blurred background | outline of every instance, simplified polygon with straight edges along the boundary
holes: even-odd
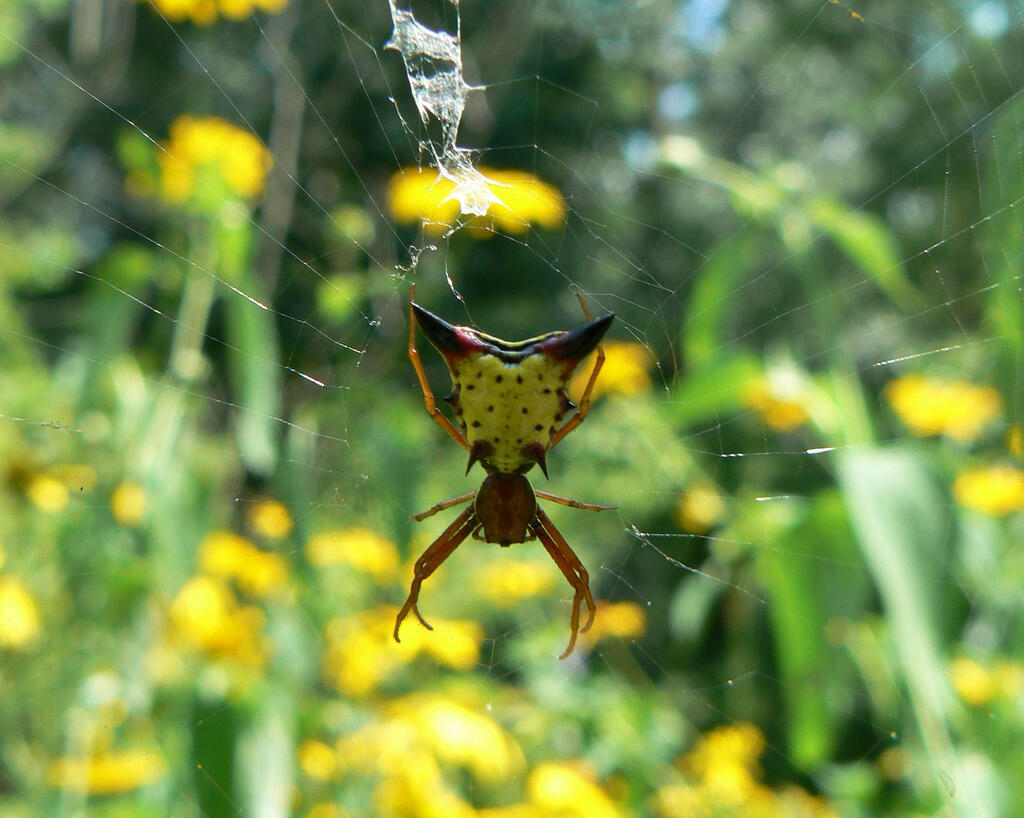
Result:
[[[416,3],[418,21],[460,37],[467,98],[458,133],[496,202],[484,216],[464,216],[432,163],[445,129],[420,119],[385,0],[7,0],[0,12],[0,816],[223,816],[547,818],[625,816],[1015,816],[1024,814],[1023,432],[1024,23],[1016,3],[685,0],[465,3]],[[617,313],[590,417],[551,454],[538,488],[619,509],[597,514],[555,506],[548,511],[590,571],[598,618],[565,661],[572,591],[536,542],[502,549],[469,539],[424,586],[419,605],[434,631],[407,619],[399,646],[390,637],[417,556],[457,514],[455,508],[417,524],[409,516],[478,486],[484,473],[429,418],[405,350],[409,283],[420,303],[445,318],[511,340],[581,325],[580,292],[592,314]],[[450,389],[442,359],[421,338],[420,351],[436,395]],[[436,78],[439,65],[413,58],[412,71]]]

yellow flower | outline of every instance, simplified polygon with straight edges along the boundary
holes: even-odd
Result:
[[[126,527],[137,527],[145,516],[147,502],[146,493],[140,484],[130,481],[124,481],[117,486],[111,496],[111,506],[114,518],[120,524]]]
[[[336,753],[343,771],[357,774],[364,780],[368,773],[383,777],[373,793],[374,814],[398,818],[403,815],[412,818],[473,818],[475,812],[445,785],[444,778],[436,757],[426,744],[419,729],[404,718],[386,715],[338,738]]]
[[[1020,424],[1014,424],[1009,429],[1006,436],[1006,444],[1008,452],[1019,460],[1024,459],[1024,427]]]
[[[651,380],[648,371],[654,364],[654,356],[645,345],[633,342],[607,341],[602,345],[606,358],[592,392],[592,398],[604,394],[613,394],[632,395],[648,391],[651,387]],[[578,368],[570,384],[569,393],[575,401],[579,402],[593,369],[594,357],[591,356]]]
[[[474,217],[468,223],[485,229],[472,235],[489,235],[486,229],[497,229],[514,234],[525,233],[533,222],[547,229],[556,229],[563,223],[566,213],[565,201],[557,189],[527,172],[480,167],[479,172],[486,178],[489,191],[498,201],[492,204],[484,218]],[[454,195],[456,184],[433,171],[409,168],[398,172],[390,181],[388,195],[391,212],[397,221],[407,223],[422,222],[425,230],[435,234],[443,233],[459,222],[460,206]]]
[[[791,816],[803,816],[807,818],[838,818],[825,801],[796,786],[787,786],[775,792],[759,781],[760,771],[758,759],[765,747],[765,739],[757,728],[749,724],[738,724],[715,729],[702,736],[695,749],[681,759],[681,766],[692,780],[663,787],[656,793],[652,803],[656,813],[667,818],[781,818]]]
[[[1000,394],[994,388],[978,386],[966,381],[946,381],[913,374],[894,379],[886,386],[884,394],[896,413],[915,435],[941,434],[961,442],[972,442],[1003,410],[1003,402]]]
[[[646,612],[642,606],[633,602],[608,602],[600,601],[597,610],[592,627],[583,635],[588,642],[595,643],[604,637],[613,637],[621,639],[637,639],[644,633],[646,626]]]
[[[398,668],[424,652],[450,668],[461,670],[470,669],[479,661],[479,643],[482,639],[482,628],[475,622],[430,618],[435,630],[429,632],[413,621],[406,621],[401,632],[401,643],[395,643],[392,636],[397,608],[384,606],[349,617],[333,619],[327,626],[324,633],[326,644],[323,655],[323,670],[326,680],[343,692],[355,695],[367,694]]]
[[[717,728],[702,736],[696,747],[684,757],[682,763],[685,770],[720,797],[742,799],[754,789],[760,769],[757,759],[763,751],[765,744],[764,737],[753,724],[737,724]]]
[[[373,772],[386,774],[398,766],[408,762],[425,762],[437,770],[436,760],[433,755],[419,746],[420,739],[415,728],[409,723],[381,717],[339,737],[335,749],[340,771],[349,772]]]
[[[210,25],[218,20],[218,15],[237,20],[244,19],[258,9],[274,13],[281,11],[287,5],[287,0],[151,0],[154,7],[167,19],[174,22],[189,20],[198,25]]]
[[[252,596],[265,597],[273,594],[286,587],[288,578],[288,566],[283,556],[262,550],[244,538],[227,531],[215,531],[205,537],[199,548],[199,563],[202,571],[213,576],[235,580],[239,588]]]
[[[19,649],[29,646],[38,638],[41,629],[39,609],[34,596],[19,580],[11,576],[0,576],[0,648]]]
[[[297,751],[299,766],[306,775],[317,780],[328,781],[334,777],[338,768],[338,760],[334,750],[331,746],[322,741],[316,740],[306,740],[300,744]]]
[[[949,671],[950,680],[955,691],[966,704],[979,707],[989,704],[994,697],[997,690],[995,680],[990,670],[975,660],[965,657],[955,658],[950,664]]]
[[[263,612],[254,606],[243,606],[224,583],[212,577],[196,576],[186,583],[171,604],[170,617],[174,636],[185,645],[219,656],[232,659],[249,666],[262,667],[266,660],[269,647],[262,630],[265,619]]]
[[[500,782],[517,773],[524,765],[523,753],[510,735],[488,716],[448,698],[434,694],[413,694],[393,702],[389,709],[393,718],[411,724],[417,731],[421,742],[430,748],[440,761],[470,769],[480,781]]]
[[[582,765],[546,762],[539,765],[531,771],[527,783],[528,799],[548,813],[566,818],[616,818],[621,814],[611,799],[596,782],[596,776]]]
[[[807,390],[802,378],[796,371],[788,368],[780,368],[771,372],[766,376],[745,384],[740,393],[740,399],[742,404],[755,410],[768,427],[783,432],[794,430],[809,420],[809,415],[805,407],[808,399]]]
[[[256,502],[249,510],[249,522],[252,529],[262,536],[273,539],[285,537],[290,533],[293,527],[293,519],[286,506],[277,500],[267,499]]]
[[[130,750],[115,752],[108,751],[85,757],[63,757],[52,760],[46,777],[50,785],[56,788],[92,795],[106,795],[129,792],[158,780],[166,773],[166,766],[162,757],[156,752],[144,750]]]
[[[535,560],[503,560],[486,564],[477,570],[474,586],[495,605],[501,607],[512,607],[523,599],[544,594],[556,584],[551,562],[542,563]]]
[[[436,762],[428,752],[418,752],[409,757],[402,758],[374,790],[373,801],[375,809],[373,814],[395,818],[475,818],[475,810],[455,793],[446,786],[441,772]]]
[[[810,794],[804,790],[794,785],[787,785],[777,794],[773,793],[765,788],[761,790],[767,797],[762,799],[762,803],[775,804],[774,809],[767,814],[787,817],[796,816],[803,818],[839,818],[838,814],[832,810],[824,799]]]
[[[321,802],[314,804],[306,814],[306,818],[348,818],[349,814],[342,806],[329,802]]]
[[[254,198],[263,191],[266,176],[273,163],[269,152],[253,134],[216,117],[204,118],[182,115],[173,122],[170,129],[170,138],[156,157],[159,168],[158,190],[162,198],[172,204],[185,202],[195,193],[197,180],[203,181],[199,189],[226,187],[230,193],[243,198]],[[143,189],[147,186],[143,182],[139,184]]]
[[[56,478],[46,474],[35,474],[30,479],[26,488],[26,494],[35,506],[46,513],[57,513],[64,509],[68,502],[68,491],[64,484]]]
[[[653,804],[655,813],[668,818],[710,818],[713,814],[713,808],[706,790],[699,786],[688,784],[672,784],[660,788],[654,795]]]
[[[953,494],[957,501],[965,507],[995,515],[1004,515],[1024,507],[1024,471],[1009,465],[998,465],[968,469],[959,474],[953,485]]]
[[[548,818],[549,813],[542,810],[534,805],[523,803],[499,807],[486,808],[477,810],[476,814],[476,818]]]
[[[394,543],[366,528],[356,527],[352,528],[323,532],[312,536],[306,544],[305,554],[310,563],[316,566],[344,564],[370,574],[380,583],[396,576],[399,565],[398,551]]]
[[[709,531],[725,517],[726,507],[719,490],[712,483],[696,483],[684,491],[680,496],[673,513],[674,521],[685,531],[697,534],[703,534]]]

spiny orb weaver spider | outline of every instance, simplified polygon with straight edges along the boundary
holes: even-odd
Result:
[[[475,539],[504,546],[539,539],[574,591],[569,645],[559,658],[563,659],[573,651],[578,632],[588,630],[596,612],[585,567],[537,502],[538,498],[579,509],[602,511],[616,507],[585,503],[534,489],[525,475],[536,463],[547,477],[546,453],[586,418],[594,386],[605,359],[599,343],[614,318],[614,313],[592,321],[581,297],[587,324],[575,331],[556,331],[518,342],[505,341],[467,326],[454,326],[416,304],[414,284],[410,289],[408,354],[418,378],[427,412],[455,441],[469,452],[467,471],[478,461],[488,474],[479,489],[448,499],[413,517],[417,522],[456,505],[473,501],[417,559],[410,592],[395,621],[394,638],[399,641],[399,627],[411,609],[425,628],[433,630],[416,608],[420,586],[471,533]],[[454,386],[447,399],[462,429],[456,427],[437,406],[416,348],[415,329],[417,322],[432,345],[445,358]],[[565,391],[568,380],[580,362],[596,348],[596,360],[577,409]],[[586,602],[588,619],[580,628],[580,605]],[[575,407],[578,411],[556,430],[566,413]]]

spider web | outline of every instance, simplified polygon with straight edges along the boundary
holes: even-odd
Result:
[[[952,692],[948,664],[959,656],[1006,657],[1019,669],[1019,605],[1011,591],[1020,566],[1006,557],[1016,519],[967,512],[950,495],[954,475],[976,464],[1008,461],[1020,389],[1020,230],[1016,212],[1024,195],[1020,53],[1024,19],[1001,3],[848,6],[834,2],[767,9],[756,3],[618,4],[516,3],[492,8],[325,2],[199,27],[129,5],[14,13],[0,23],[11,89],[4,92],[0,155],[7,227],[0,228],[0,251],[12,287],[0,333],[10,372],[31,358],[47,363],[50,386],[8,380],[0,397],[8,508],[39,522],[0,528],[1,573],[35,577],[35,592],[55,605],[45,618],[42,640],[0,676],[32,729],[0,747],[0,790],[15,809],[72,815],[86,799],[46,782],[47,762],[75,754],[116,707],[131,713],[116,736],[159,748],[171,771],[143,795],[122,796],[153,814],[310,814],[315,803],[374,804],[369,787],[311,782],[291,759],[311,736],[339,742],[408,693],[445,693],[477,704],[527,749],[503,787],[447,772],[447,786],[477,809],[524,799],[530,777],[545,761],[584,759],[607,792],[620,786],[622,815],[655,810],[649,797],[682,775],[671,763],[716,727],[754,724],[766,737],[764,785],[818,793],[843,813],[1012,815],[1022,796],[1006,778],[1021,714],[987,701],[982,711],[995,731],[986,748],[973,710]],[[329,621],[401,601],[409,575],[381,588],[340,581],[318,596],[266,604],[266,631],[279,657],[275,672],[241,683],[218,670],[163,688],[149,676],[164,611],[194,573],[201,538],[214,528],[245,530],[247,514],[273,495],[299,524],[293,535],[271,546],[311,583],[305,546],[312,534],[363,526],[397,542],[410,560],[450,522],[452,512],[412,525],[408,515],[480,484],[424,413],[404,354],[407,293],[451,321],[516,339],[583,323],[576,293],[594,314],[616,312],[617,371],[647,371],[599,396],[589,419],[551,455],[552,479],[537,486],[588,502],[618,504],[604,515],[554,508],[550,513],[589,569],[602,603],[626,603],[642,611],[643,631],[582,643],[564,663],[569,598],[553,566],[551,589],[505,609],[469,589],[481,565],[504,567],[535,555],[531,544],[507,552],[468,540],[423,587],[427,619],[481,621],[480,659],[466,672],[426,651],[377,696],[338,695],[318,666]],[[213,114],[257,135],[274,161],[260,209],[201,181],[208,210],[176,221],[124,186],[134,156],[165,157],[170,123],[180,114]],[[886,383],[913,372],[999,385],[1006,408],[978,443],[913,436],[885,401]],[[517,168],[559,189],[567,214],[557,230],[487,220],[494,204],[512,201],[489,167]],[[449,183],[458,214],[443,225],[401,223],[389,207],[391,176],[409,168]],[[118,534],[100,549],[82,541],[108,535],[109,492],[125,475],[166,481],[148,527]],[[90,466],[66,512],[36,508],[24,487],[66,462]],[[136,99],[130,72],[167,64],[155,98]],[[193,235],[222,247],[248,240],[246,272],[228,264]],[[62,643],[45,628],[74,616],[90,637]],[[437,396],[447,374],[430,348],[419,344]],[[805,416],[789,428],[773,414],[798,406]],[[533,743],[522,713],[548,719]],[[130,570],[137,555],[161,578],[138,578]],[[235,751],[209,755],[218,735]]]

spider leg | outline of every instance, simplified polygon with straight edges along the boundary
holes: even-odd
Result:
[[[582,396],[576,413],[560,428],[552,434],[548,449],[552,448],[578,426],[582,423],[590,409],[592,393],[601,369],[605,361],[605,354],[600,343],[596,348],[596,357],[594,365]],[[590,321],[590,314],[581,294],[577,293],[586,318]]]
[[[589,588],[589,576],[584,566],[550,519],[542,510],[538,509],[536,521],[531,524],[531,529],[541,541],[547,551],[574,590],[574,595],[571,619],[571,634],[569,644],[558,659],[564,659],[572,652],[579,632],[586,632],[592,624],[596,611],[596,607]],[[588,619],[581,629],[579,622],[580,616],[580,604],[585,601],[588,611]]]
[[[475,490],[440,502],[423,512],[414,515],[410,518],[416,521],[421,521],[443,510],[465,502],[476,496]]]
[[[612,506],[587,503],[553,494],[535,488],[534,492],[537,497],[542,499],[577,509],[597,511],[612,510],[617,509],[617,506]]]
[[[413,579],[408,597],[397,615],[393,635],[396,642],[400,642],[398,634],[401,623],[411,610],[427,630],[433,629],[423,618],[416,607],[421,583],[432,574],[465,539],[478,523],[473,508],[466,508],[423,553],[417,560]]]
[[[408,355],[417,375],[423,395],[425,408],[430,416],[460,445],[468,451],[470,447],[461,431],[454,426],[437,405],[428,381],[416,348],[415,332],[416,322],[412,307],[414,298],[415,284],[410,285],[409,314],[409,330]]]

